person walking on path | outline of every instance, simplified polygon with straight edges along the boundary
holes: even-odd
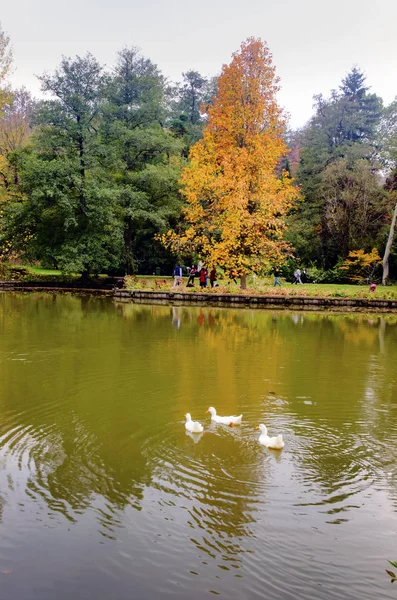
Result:
[[[211,288],[213,288],[216,280],[217,279],[216,275],[216,271],[215,267],[213,267],[210,272],[210,277],[209,275]]]
[[[281,287],[281,282],[279,280],[280,272],[278,268],[276,267],[274,270],[274,287],[277,287],[275,286],[280,285]]]
[[[304,268],[301,276],[301,280],[303,284],[308,282],[307,272],[306,268]]]
[[[182,282],[182,267],[181,267],[178,262],[174,270],[174,287],[178,287]]]
[[[294,273],[294,279],[293,284],[298,284],[298,283],[302,284],[301,277],[301,272],[299,268],[297,268]]]
[[[193,265],[190,270],[189,277],[187,284],[188,287],[194,287],[194,281],[195,277],[197,274],[197,270],[195,265]]]
[[[200,271],[200,287],[203,288],[207,287],[207,284],[208,270],[203,266]]]

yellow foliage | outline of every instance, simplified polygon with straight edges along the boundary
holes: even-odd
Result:
[[[18,174],[15,166],[9,159],[15,151],[24,147],[28,144],[31,133],[29,124],[25,115],[21,113],[12,113],[0,119],[0,200],[9,200],[20,199],[20,192],[18,184]]]
[[[351,251],[341,267],[346,273],[347,279],[358,282],[371,278],[377,267],[382,261],[376,248],[374,247],[370,253],[366,253],[363,249]]]
[[[251,271],[257,272],[270,262],[280,262],[281,257],[291,249],[282,239],[285,228],[284,217],[300,195],[286,172],[278,173],[279,160],[288,153],[283,136],[285,129],[285,119],[276,101],[278,82],[270,53],[266,45],[257,39],[249,38],[233,56],[232,62],[224,67],[218,81],[218,92],[207,112],[208,120],[202,139],[191,148],[188,164],[183,171],[181,179],[182,191],[187,203],[184,213],[186,229],[182,235],[172,232],[163,237],[163,242],[176,250],[185,249],[198,254],[212,265],[218,265],[228,270],[234,267],[241,276]]]

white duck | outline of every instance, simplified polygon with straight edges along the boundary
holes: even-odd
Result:
[[[186,417],[186,421],[185,426],[186,430],[192,433],[202,433],[203,431],[203,426],[197,421],[193,421],[189,412],[185,415]]]
[[[232,425],[230,426],[237,425],[241,425],[242,419],[242,414],[238,416],[228,416],[220,417],[222,416],[217,416],[216,411],[214,407],[209,407],[209,409],[205,412],[211,414],[211,420],[216,423],[223,424]]]
[[[265,424],[260,424],[257,429],[261,430],[261,434],[259,438],[259,442],[270,449],[282,449],[285,445],[281,433],[277,436],[273,437],[269,437],[267,434],[267,428]]]

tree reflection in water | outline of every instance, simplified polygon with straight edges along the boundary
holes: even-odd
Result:
[[[62,519],[84,531],[91,514],[105,543],[118,543],[127,529],[142,556],[156,557],[153,539],[166,531],[171,549],[161,555],[162,564],[170,565],[174,556],[205,556],[201,564],[213,562],[222,569],[236,569],[248,560],[254,586],[261,587],[261,567],[265,563],[268,582],[282,580],[281,570],[287,567],[296,578],[303,563],[285,567],[284,557],[299,545],[296,561],[308,561],[313,552],[308,530],[315,526],[332,545],[326,526],[353,524],[358,511],[366,528],[364,507],[381,489],[391,507],[397,508],[394,450],[397,438],[395,358],[397,315],[359,315],[136,305],[92,297],[8,294],[0,298],[0,407],[1,508],[4,521],[12,519],[11,507],[26,505],[44,523],[59,526]],[[286,446],[282,453],[274,454],[259,446],[255,426],[263,422],[284,435]],[[220,414],[245,414],[241,428],[211,425],[204,412],[212,404]],[[186,435],[183,421],[186,411],[206,426],[204,436]],[[367,543],[355,528],[358,550]],[[324,566],[326,559],[319,543],[315,548]]]

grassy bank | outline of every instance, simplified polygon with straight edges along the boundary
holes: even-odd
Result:
[[[177,288],[173,288],[173,278],[167,277],[127,276],[125,282],[125,288],[133,290],[161,290],[166,291],[178,289],[187,292],[196,292],[201,291],[205,293],[222,294],[259,294],[281,296],[339,297],[344,298],[372,298],[393,300],[397,298],[397,285],[393,285],[384,287],[378,286],[375,292],[369,292],[369,285],[339,284],[315,284],[311,283],[294,285],[283,281],[281,286],[274,287],[271,279],[249,277],[247,290],[241,290],[239,286],[232,282],[218,280],[218,287],[213,288],[209,287],[202,289],[196,280],[194,287],[186,287],[187,278],[183,279],[182,285]]]
[[[1,263],[0,266],[0,279],[11,281],[23,281],[27,282],[32,281],[69,281],[80,277],[77,274],[68,276],[65,276],[61,271],[26,265],[20,265]]]
[[[317,284],[311,283],[294,285],[281,279],[282,285],[275,288],[273,284],[273,279],[250,276],[247,282],[248,290],[241,290],[239,284],[226,280],[218,280],[215,288],[208,287],[201,290],[197,279],[194,287],[186,287],[187,277],[183,278],[182,286],[176,289],[187,292],[201,292],[219,294],[245,294],[250,295],[259,294],[279,296],[338,297],[343,298],[367,298],[391,300],[397,299],[397,284],[384,287],[378,286],[375,292],[369,292],[369,285],[341,284]],[[12,265],[5,274],[4,279],[31,281],[43,281],[66,282],[80,279],[80,274],[70,275],[66,277],[61,271],[26,265]],[[168,291],[173,290],[174,277],[164,276],[126,276],[125,281],[125,288],[133,290],[157,290]],[[108,275],[99,275],[98,279],[106,279]]]

